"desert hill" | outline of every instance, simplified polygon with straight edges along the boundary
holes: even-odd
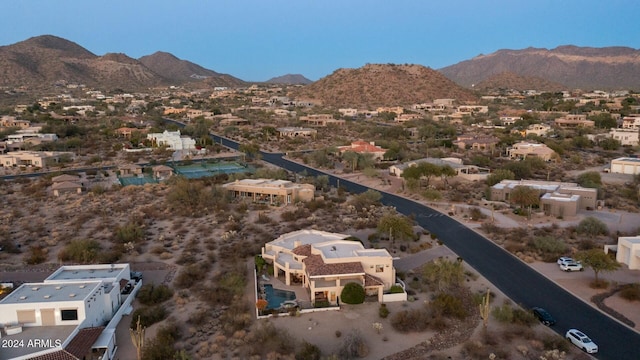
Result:
[[[555,83],[559,83],[570,89],[574,88],[591,89],[640,89],[640,50],[624,47],[608,47],[600,48],[569,46],[561,46],[550,50],[541,48],[529,48],[521,50],[500,50],[488,55],[482,55],[438,70],[450,79],[461,85],[469,87],[473,84],[478,84],[497,74],[508,72],[527,77],[537,77]]]
[[[566,86],[539,77],[527,76],[522,76],[509,72],[504,72],[492,76],[474,85],[473,89],[483,92],[505,89],[511,89],[523,91],[526,90],[537,90],[547,92],[554,92],[567,90]]]
[[[104,87],[135,88],[160,84],[163,79],[138,61],[123,54],[107,54],[103,56],[97,56],[73,42],[57,37],[49,35],[35,37],[12,45],[0,47],[0,86],[25,86],[35,88],[42,88],[50,86],[57,82],[62,81],[85,84],[91,86],[100,85]]]
[[[206,80],[206,83],[212,86],[220,86],[235,87],[244,85],[245,82],[230,75],[218,73],[186,60],[182,60],[171,54],[166,52],[156,52],[153,54],[141,57],[139,61],[152,71],[160,75],[168,81],[177,84],[182,84],[195,81]]]
[[[321,100],[325,105],[338,107],[345,106],[370,108],[379,106],[398,105],[410,105],[416,103],[428,102],[440,98],[453,98],[463,101],[472,101],[478,98],[470,91],[459,86],[435,70],[419,65],[368,64],[363,67],[356,69],[338,69],[331,74],[301,89],[297,90],[295,94],[297,97]]]
[[[300,74],[286,74],[286,75],[275,77],[270,79],[266,81],[266,83],[275,84],[298,85],[306,85],[314,82]]]

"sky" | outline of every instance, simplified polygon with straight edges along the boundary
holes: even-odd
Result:
[[[568,45],[596,47],[623,46],[640,49],[640,1],[636,0],[403,0],[114,0],[107,1],[78,0],[1,0],[0,46],[13,44],[38,35],[55,35],[74,42],[95,54],[120,53],[137,58],[159,51],[164,51],[220,73],[226,73],[247,81],[263,81],[285,74],[301,74],[316,81],[340,68],[358,68],[368,63],[418,64],[437,69],[502,49],[547,48]]]

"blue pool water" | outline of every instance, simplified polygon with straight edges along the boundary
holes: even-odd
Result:
[[[265,284],[264,287],[265,289],[266,299],[268,303],[266,309],[274,309],[279,308],[282,303],[289,300],[295,300],[296,298],[295,292],[283,290],[276,289],[275,290],[271,284]]]

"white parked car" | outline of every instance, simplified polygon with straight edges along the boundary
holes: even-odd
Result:
[[[560,265],[568,263],[572,263],[577,261],[570,257],[561,257],[557,260],[557,264]]]
[[[583,271],[584,269],[581,263],[579,262],[574,262],[570,263],[560,264],[560,269],[567,272],[578,271]]]
[[[566,338],[573,344],[584,351],[588,353],[593,354],[598,352],[598,346],[586,335],[580,331],[576,329],[569,329],[566,334]]]

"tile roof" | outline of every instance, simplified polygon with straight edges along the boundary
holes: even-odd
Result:
[[[64,350],[61,350],[30,358],[29,360],[79,360],[78,358],[72,355],[66,351]]]
[[[365,287],[378,286],[384,286],[384,282],[373,275],[365,274]]]
[[[309,277],[344,274],[364,274],[364,270],[360,262],[350,262],[330,264],[325,263],[320,255],[311,255],[302,260],[305,265],[307,273]]]
[[[77,334],[65,348],[65,350],[76,357],[80,359],[89,353],[93,345],[106,327],[93,327],[91,328],[85,328],[80,330]]]

